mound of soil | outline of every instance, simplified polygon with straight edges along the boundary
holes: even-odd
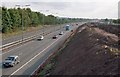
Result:
[[[118,37],[116,32],[113,32],[119,30],[113,26],[116,30],[110,29],[109,30],[113,30],[112,31],[108,31],[108,29],[108,27],[106,27],[102,26],[102,28],[97,26],[93,24],[91,25],[85,24],[81,26],[76,34],[64,49],[63,48],[62,54],[60,54],[57,58],[57,63],[54,69],[51,74],[52,75],[115,75],[120,74],[119,66],[120,62],[120,58],[119,55],[120,51],[117,49],[119,48],[118,43]],[[111,26],[110,26],[111,28],[113,27]]]

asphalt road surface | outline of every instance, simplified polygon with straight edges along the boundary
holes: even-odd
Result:
[[[63,28],[60,30],[58,30],[47,35],[46,35],[42,41],[37,41],[39,40],[35,39],[29,42],[18,46],[11,49],[6,52],[4,52],[1,54],[0,55],[2,55],[2,59],[4,62],[5,58],[6,58],[11,55],[18,55],[20,58],[20,63],[16,65],[13,67],[7,68],[1,67],[2,71],[2,75],[31,75],[42,62],[46,60],[45,59],[58,48],[59,48],[59,47],[71,33],[70,31],[65,31],[65,29]],[[83,23],[79,23],[79,25],[77,26],[72,26],[71,29],[75,29],[82,24],[85,23],[84,21]],[[53,39],[51,38],[55,35],[57,35],[59,36],[58,37],[57,39]],[[61,30],[65,33],[63,35],[59,35],[57,34],[60,34],[59,33]]]
[[[21,34],[9,37],[9,38],[4,39],[0,40],[2,41],[2,45],[4,45],[12,42],[17,41],[22,39],[22,37],[25,38],[38,34],[49,33],[50,32],[54,32],[54,31],[62,28],[67,25],[65,24],[60,24],[62,25],[54,26],[56,27],[52,26],[46,27],[36,31],[27,32],[23,32],[23,34]],[[68,24],[72,25],[70,24],[76,24],[74,23],[68,23]]]
[[[60,26],[62,27],[65,25],[59,25],[59,26],[53,27],[54,26],[50,27],[47,27],[36,31],[28,32],[23,32],[23,36],[22,34],[13,36],[5,39],[2,39],[2,45],[4,45],[12,42],[17,41],[22,39],[22,37],[25,38],[38,34],[49,33],[50,32],[54,32],[54,30],[60,29]]]

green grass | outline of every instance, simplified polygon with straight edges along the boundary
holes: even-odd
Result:
[[[54,64],[51,63],[47,64],[44,68],[39,74],[40,75],[42,75],[43,76],[47,74],[47,71],[51,69],[53,65]]]
[[[6,39],[13,36],[22,34],[22,30],[16,30],[15,32],[7,33],[2,33],[2,39]],[[30,27],[25,30],[24,33],[27,32],[35,31],[43,27],[41,26],[37,26],[39,27]]]

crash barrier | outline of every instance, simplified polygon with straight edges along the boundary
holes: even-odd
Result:
[[[49,34],[53,32],[48,32],[50,33],[39,34],[26,38],[13,42],[0,46],[0,50],[3,51],[12,47],[18,45],[28,42],[34,39],[39,37],[39,35],[43,35],[44,36]],[[59,30],[58,28],[57,30]]]

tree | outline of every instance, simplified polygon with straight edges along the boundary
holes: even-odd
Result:
[[[29,14],[29,10],[23,9],[22,10],[22,24],[25,29],[27,29],[27,26],[28,28],[31,23],[31,20],[29,16],[31,16]]]
[[[7,9],[8,8],[2,7],[2,32],[5,33],[11,32],[11,27],[12,29],[11,22],[11,18],[9,13]]]
[[[1,20],[2,16],[2,7],[0,7],[0,31],[2,31],[2,18]]]
[[[8,9],[8,10],[10,14],[11,19],[12,31],[16,31],[21,25],[21,17],[18,10],[14,8],[15,9]]]
[[[32,12],[31,17],[32,15],[32,24],[33,26],[37,26],[39,23],[39,18],[37,12]]]
[[[1,10],[0,12],[2,12],[2,31],[4,33],[13,32],[18,31],[18,30],[23,28],[23,26],[26,30],[28,27],[37,27],[35,26],[46,24],[48,25],[55,24],[53,25],[58,24],[68,23],[70,22],[77,21],[80,19],[66,18],[62,18],[56,17],[52,15],[45,16],[45,15],[39,12],[35,12],[33,11],[29,8],[22,8],[24,9],[19,8],[15,9],[17,8],[12,8],[8,9],[4,7],[2,7],[2,11]]]

